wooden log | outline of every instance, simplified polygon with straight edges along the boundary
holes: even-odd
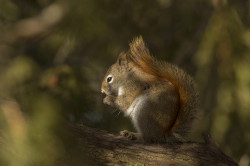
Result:
[[[165,144],[148,144],[138,141],[128,140],[125,138],[108,133],[108,132],[97,129],[90,128],[82,125],[71,125],[72,130],[75,137],[77,138],[79,146],[85,147],[86,153],[92,165],[116,165],[123,166],[127,165],[160,166],[188,166],[186,165],[199,166],[201,165],[206,166],[236,166],[237,164],[231,158],[226,155],[212,142],[210,138],[206,137],[203,143],[194,142]]]

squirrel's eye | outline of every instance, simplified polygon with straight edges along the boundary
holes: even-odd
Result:
[[[108,78],[107,76],[107,81],[109,84],[112,80],[112,77],[110,76]]]

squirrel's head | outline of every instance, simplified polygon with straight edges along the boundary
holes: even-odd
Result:
[[[130,48],[126,53],[120,53],[116,62],[116,63],[111,66],[107,72],[102,83],[101,91],[107,95],[117,96],[123,93],[119,91],[123,85],[127,85],[128,87],[128,82],[134,81],[134,73],[139,73],[137,69],[141,69],[141,71],[152,73],[152,71],[150,66],[153,60],[153,59],[150,55],[148,48],[146,47],[142,38],[143,37],[137,37],[129,44]],[[137,77],[140,77],[140,74],[137,74]],[[142,74],[145,76],[146,78],[146,74]]]
[[[107,95],[118,96],[120,92],[119,91],[119,87],[121,87],[127,79],[129,74],[130,74],[131,68],[129,64],[129,58],[126,53],[121,52],[115,64],[112,65],[108,70],[106,74],[102,83],[101,92],[106,94]]]

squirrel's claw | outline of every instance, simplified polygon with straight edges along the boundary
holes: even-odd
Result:
[[[128,140],[137,140],[136,133],[135,133],[125,130],[121,131],[120,132],[120,136],[126,137]]]

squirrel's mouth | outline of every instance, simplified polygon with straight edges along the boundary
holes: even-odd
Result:
[[[117,94],[116,94],[112,92],[108,92],[103,89],[101,89],[101,93],[103,93],[107,96],[117,97]]]

